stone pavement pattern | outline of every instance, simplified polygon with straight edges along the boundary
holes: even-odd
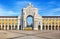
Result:
[[[57,30],[51,31],[47,31],[49,30],[45,31],[47,30],[39,31],[28,31],[16,30],[0,30],[0,39],[60,39],[60,31],[55,31]]]

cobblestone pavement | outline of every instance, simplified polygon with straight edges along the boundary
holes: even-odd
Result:
[[[39,31],[28,31],[16,30],[0,30],[0,39],[60,39],[60,31],[56,30],[52,31],[45,30]]]

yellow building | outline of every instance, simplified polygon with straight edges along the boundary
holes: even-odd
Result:
[[[46,30],[60,30],[60,16],[42,16],[43,20],[43,29]]]

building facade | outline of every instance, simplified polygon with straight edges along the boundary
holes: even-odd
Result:
[[[28,6],[22,9],[22,13],[21,16],[0,16],[0,30],[25,30],[23,29],[28,28],[27,25],[28,25],[27,20],[28,17],[32,17],[33,19],[32,18],[33,22],[30,28],[32,28],[32,30],[60,30],[60,16],[40,16],[38,13],[38,9],[37,8],[33,8],[35,7],[30,3],[29,2]]]

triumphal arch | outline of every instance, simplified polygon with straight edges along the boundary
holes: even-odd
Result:
[[[42,28],[42,18],[38,13],[38,9],[34,7],[30,2],[27,7],[22,9],[22,13],[21,17],[22,21],[21,19],[22,25],[22,27],[23,29],[27,27],[27,17],[32,17],[33,22],[31,28],[34,30],[38,30],[38,26],[41,26],[41,30]]]

